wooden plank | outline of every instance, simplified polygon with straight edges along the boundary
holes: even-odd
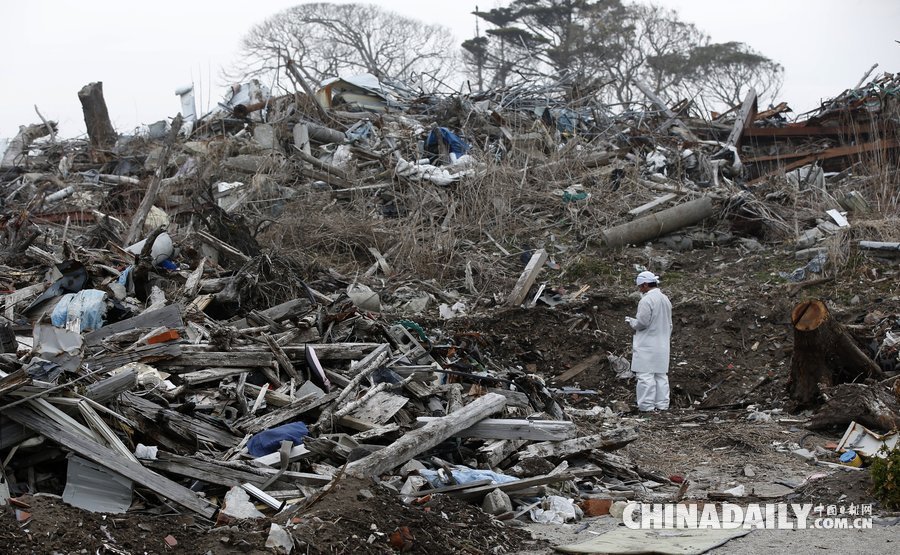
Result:
[[[275,452],[253,459],[254,462],[260,464],[268,466],[275,466],[280,464],[281,460],[280,452]],[[290,463],[310,455],[310,451],[302,444],[300,445],[294,445],[287,456]]]
[[[260,311],[260,314],[275,321],[279,321],[287,317],[296,312],[310,308],[311,304],[309,300],[305,298],[300,298],[288,301]],[[242,318],[229,325],[235,326],[239,329],[248,328],[249,324],[246,318]]]
[[[103,369],[112,370],[122,366],[131,362],[154,363],[158,363],[178,357],[181,353],[179,344],[169,342],[160,344],[149,345],[136,348],[133,350],[92,357],[84,361],[90,367],[91,371],[95,371]]]
[[[507,399],[507,407],[516,408],[522,408],[528,410],[534,410],[528,395],[520,391],[515,391],[507,389],[489,387],[486,392],[501,394]],[[453,407],[448,405],[448,409]],[[453,410],[448,410],[448,412],[453,412]],[[451,397],[455,394],[451,393]],[[460,406],[461,404],[461,396],[460,398]]]
[[[270,348],[279,368],[291,377],[298,381],[302,381],[304,380],[294,367],[283,350],[269,334],[262,334],[262,338]]]
[[[313,395],[308,395],[296,400],[289,405],[271,412],[265,415],[242,421],[236,422],[236,427],[246,433],[256,433],[274,427],[332,401],[339,395],[337,391],[317,398]]]
[[[360,360],[383,343],[313,343],[317,357],[321,360],[341,361],[354,360]],[[290,359],[294,361],[305,361],[307,343],[300,343],[281,347]],[[199,345],[183,345],[183,353],[192,355],[199,353],[215,352],[216,346],[201,344]],[[228,354],[243,353],[256,353],[271,356],[271,353],[257,346],[235,346]]]
[[[600,469],[586,469],[557,474],[538,476],[509,482],[490,484],[462,490],[454,493],[454,495],[466,499],[477,498],[498,489],[505,492],[514,492],[537,486],[566,481],[582,477],[587,477],[599,475],[604,472]]]
[[[638,434],[635,429],[626,427],[612,430],[608,432],[556,442],[547,442],[531,444],[519,452],[519,459],[536,458],[564,457],[575,454],[596,449],[616,449],[624,446],[638,438]]]
[[[754,88],[751,87],[748,92],[737,115],[732,129],[726,142],[728,145],[740,148],[741,142],[743,138],[745,130],[750,127],[758,110],[757,103],[757,94]]]
[[[469,428],[457,432],[452,436],[462,438],[526,440],[537,441],[559,441],[574,438],[578,432],[574,422],[564,421],[516,419],[497,419],[487,418]],[[440,417],[418,417],[417,422],[426,423],[440,419]]]
[[[360,477],[376,476],[395,467],[403,464],[420,453],[432,448],[459,431],[470,427],[481,420],[503,409],[506,403],[505,398],[499,394],[489,393],[451,414],[433,421],[418,429],[410,431],[388,446],[348,465],[346,470],[349,474]]]
[[[182,350],[181,354],[177,357],[159,365],[163,367],[176,366],[182,367],[223,368],[253,368],[262,367],[275,368],[275,358],[270,351],[243,352],[193,352]]]
[[[577,376],[589,368],[596,366],[604,357],[600,354],[594,354],[581,361],[562,374],[553,379],[558,383],[563,383]]]
[[[640,206],[628,211],[628,214],[632,216],[639,216],[656,208],[678,197],[678,195],[674,193],[668,193]]]
[[[267,387],[265,389],[264,399],[267,406],[276,407],[282,407],[290,405],[294,400],[288,395],[277,392]],[[244,387],[246,392],[252,397],[255,398],[259,395],[263,388],[254,384],[246,383]]]
[[[165,141],[163,150],[156,169],[145,194],[137,210],[133,216],[126,238],[125,244],[130,245],[136,242],[141,234],[145,221],[159,194],[164,173],[167,167],[172,148],[177,138],[183,122],[183,117],[179,113],[173,120]]]
[[[861,127],[856,125],[834,126],[789,125],[784,127],[749,127],[744,130],[744,137],[761,138],[813,137],[823,137],[838,136],[855,137],[884,132],[883,126],[879,125],[874,128],[867,125]]]
[[[30,407],[21,407],[15,410],[7,411],[6,415],[11,419],[27,427],[85,458],[129,479],[170,500],[199,514],[208,519],[212,519],[217,511],[216,507],[197,496],[195,492],[159,475],[139,464],[122,457],[95,441],[65,429],[57,423],[42,416]]]
[[[402,497],[423,497],[429,495],[453,492],[488,485],[492,483],[492,479],[483,479],[461,484],[456,484],[404,494],[402,493],[396,494]]]
[[[405,397],[384,391],[379,391],[361,405],[350,411],[347,415],[378,425],[385,424],[401,409],[408,403],[409,399]]]
[[[662,99],[647,85],[642,81],[634,78],[633,82],[638,88],[651,102],[659,110],[668,118],[669,122],[679,125],[683,130],[685,136],[688,140],[699,143],[698,139],[686,124],[678,118],[676,114],[670,109],[663,99]],[[670,125],[664,125],[665,128]],[[668,129],[663,130],[668,132]]]
[[[126,411],[131,411],[134,415],[145,419],[151,422],[164,422],[167,428],[184,438],[196,437],[200,442],[208,442],[228,449],[234,447],[241,439],[222,427],[207,420],[201,419],[200,415],[192,417],[164,407],[130,392],[125,392],[120,397],[120,406]]]
[[[116,333],[136,329],[154,329],[160,327],[165,327],[171,329],[184,329],[184,324],[181,314],[182,309],[179,305],[174,304],[152,311],[143,313],[132,318],[106,325],[84,335],[84,341],[86,345],[91,346],[97,345],[105,338]]]
[[[830,148],[820,152],[808,155],[785,166],[763,175],[749,182],[748,186],[756,185],[774,175],[779,175],[804,166],[816,161],[824,160],[867,153],[880,150],[885,151],[900,148],[900,139],[889,139],[885,140],[877,140],[872,142],[855,145]],[[745,160],[745,163],[763,161],[770,157],[760,157],[753,159]],[[774,158],[781,159],[796,157],[796,154],[785,154]]]
[[[548,257],[547,252],[543,249],[538,249],[532,256],[509,296],[506,303],[511,306],[520,306],[524,301],[530,288],[531,288]]]
[[[491,468],[495,467],[511,455],[519,450],[526,442],[525,440],[497,440],[487,443],[479,449],[479,460],[483,461]]]
[[[235,367],[231,368],[210,368],[182,374],[178,375],[184,384],[193,385],[214,381],[218,381],[226,377],[238,375],[247,372],[253,372],[253,368],[246,368]]]
[[[236,248],[228,244],[214,236],[204,231],[196,231],[197,234],[203,242],[223,253],[241,262],[249,262],[251,258]]]
[[[225,464],[215,461],[167,453],[159,453],[158,460],[146,462],[147,466],[158,470],[228,487],[248,483],[258,486],[262,486],[279,472],[274,468],[260,468],[234,462]],[[272,485],[273,487],[288,488],[294,487],[298,484],[321,486],[331,481],[331,477],[308,473],[285,471]]]
[[[19,289],[7,295],[0,297],[0,301],[3,301],[3,305],[5,310],[4,315],[10,321],[15,321],[15,309],[16,305],[37,295],[42,292],[46,287],[44,283],[40,283]]]

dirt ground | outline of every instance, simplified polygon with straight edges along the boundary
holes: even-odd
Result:
[[[815,448],[840,438],[843,428],[811,434],[804,426],[810,413],[790,414],[785,392],[791,354],[790,307],[802,297],[822,297],[841,323],[862,324],[869,313],[900,314],[898,263],[862,259],[843,267],[833,282],[796,291],[780,274],[802,265],[785,252],[751,253],[734,246],[677,253],[632,248],[614,256],[584,255],[578,271],[545,276],[559,293],[569,293],[590,284],[585,297],[550,308],[541,304],[531,309],[488,309],[484,314],[446,321],[422,320],[423,327],[441,327],[446,335],[463,331],[481,334],[484,354],[501,367],[517,366],[546,380],[551,387],[574,387],[561,395],[568,407],[611,407],[620,423],[637,426],[641,438],[622,450],[643,470],[666,476],[678,475],[690,482],[685,498],[689,499],[743,484],[750,500],[872,503],[867,472],[838,471],[812,465],[790,453],[791,447]],[[580,525],[515,527],[493,520],[476,507],[440,495],[421,505],[404,505],[394,493],[374,485],[347,481],[303,513],[274,520],[290,530],[299,553],[387,553],[403,550],[413,553],[550,553],[552,543],[577,541],[615,525],[611,518],[591,519]],[[2,553],[264,553],[269,520],[215,528],[189,515],[134,512],[123,515],[90,514],[65,505],[59,497],[41,495],[24,498],[30,518],[18,522],[8,506],[0,519]],[[629,413],[634,407],[634,381],[618,379],[607,363],[589,370],[564,385],[553,378],[596,352],[629,356],[631,333],[623,318],[634,313],[637,301],[631,280],[639,263],[661,274],[663,291],[672,298],[675,326],[671,365],[672,411],[643,417]],[[717,549],[715,553],[774,552],[812,553],[832,549],[892,553],[898,530],[876,503],[876,513],[887,519],[872,531],[758,531]],[[601,419],[581,418],[577,424],[586,432],[603,424]],[[770,420],[758,423],[747,417],[758,410],[767,413]],[[667,257],[665,270],[648,263]],[[874,338],[861,336],[861,345]],[[166,544],[167,535],[178,543]]]

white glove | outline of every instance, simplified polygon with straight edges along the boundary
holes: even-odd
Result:
[[[631,317],[626,316],[625,318],[626,324],[627,322],[630,326],[634,321],[635,323],[636,319]]]

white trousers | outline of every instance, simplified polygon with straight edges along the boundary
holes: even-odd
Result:
[[[649,411],[654,409],[665,410],[669,409],[669,386],[667,373],[635,373],[637,382],[636,387],[637,403],[639,411]]]

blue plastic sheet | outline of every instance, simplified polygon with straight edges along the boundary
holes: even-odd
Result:
[[[70,293],[62,296],[51,314],[51,321],[54,326],[62,328],[66,327],[68,321],[80,318],[80,327],[79,332],[89,329],[94,330],[100,329],[104,324],[103,320],[107,307],[105,302],[107,294],[102,290],[87,289],[74,294]]]
[[[518,480],[517,478],[487,470],[473,469],[462,466],[456,466],[451,472],[454,480],[459,484],[464,484],[481,480],[489,479],[494,483],[504,483]],[[432,487],[436,488],[448,485],[441,480],[438,471],[434,470],[420,469],[418,473],[427,480]]]
[[[260,457],[273,453],[279,449],[282,441],[287,440],[293,441],[293,445],[302,444],[304,438],[309,434],[307,426],[301,422],[295,422],[286,424],[257,433],[249,440],[246,447],[251,456],[256,457]]]
[[[448,144],[450,152],[459,157],[465,154],[469,151],[470,147],[467,143],[447,128],[443,127],[439,127],[431,130],[425,143],[425,149],[429,152],[438,152],[438,144],[439,138]]]

